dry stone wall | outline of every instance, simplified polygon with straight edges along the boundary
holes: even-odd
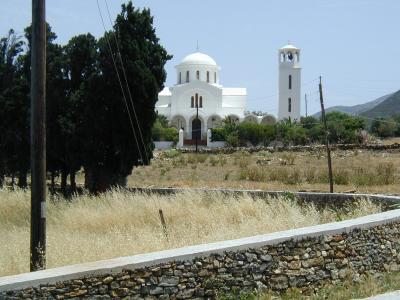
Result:
[[[285,146],[269,147],[263,146],[235,147],[208,148],[203,147],[199,148],[198,152],[202,153],[215,154],[230,154],[239,151],[245,151],[250,153],[254,153],[263,151],[272,153],[279,152],[287,151],[296,152],[302,152],[307,151],[311,152],[318,151],[325,151],[325,145],[308,145],[304,146],[300,145],[298,146]],[[395,143],[387,145],[381,144],[332,144],[331,147],[332,150],[358,150],[381,151],[395,151],[400,149],[400,144]],[[196,152],[195,148],[191,147],[178,149],[183,153],[191,153]]]
[[[207,251],[205,245],[185,248],[186,253],[193,249],[194,255],[178,255],[170,259],[160,252],[164,256],[163,263],[142,262],[134,267],[127,267],[115,272],[98,271],[92,275],[88,272],[83,276],[70,274],[68,280],[57,280],[50,278],[35,279],[36,285],[30,286],[29,280],[20,280],[18,276],[0,281],[0,299],[41,299],[78,299],[83,298],[102,299],[214,299],[219,293],[240,290],[268,289],[280,291],[295,287],[306,290],[315,288],[325,283],[333,283],[349,278],[358,282],[363,275],[390,271],[398,271],[400,267],[400,211],[397,210],[359,219],[317,226],[257,237],[228,242],[221,242]],[[20,290],[17,286],[26,286]]]

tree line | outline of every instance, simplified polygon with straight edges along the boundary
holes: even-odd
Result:
[[[254,146],[261,145],[268,146],[272,143],[279,143],[285,145],[303,145],[315,143],[323,143],[325,138],[325,133],[321,119],[311,116],[306,117],[302,117],[299,122],[292,122],[289,120],[284,120],[274,124],[260,124],[249,122],[238,123],[228,117],[223,120],[223,125],[219,128],[212,129],[212,141],[225,141],[230,147],[243,146],[249,143]],[[367,127],[367,122],[360,117],[352,116],[339,112],[331,112],[326,114],[327,123],[330,143],[360,143],[364,140],[363,132]]]
[[[47,165],[48,177],[54,187],[55,178],[61,176],[61,190],[66,191],[68,178],[72,189],[76,188],[76,174],[82,167],[85,172],[85,186],[92,192],[102,191],[114,185],[124,185],[133,167],[142,164],[148,164],[152,156],[153,145],[151,136],[153,124],[156,118],[154,107],[166,78],[165,64],[171,57],[159,42],[153,23],[153,17],[148,9],[138,10],[129,2],[121,6],[121,12],[117,15],[113,28],[98,39],[89,33],[72,37],[65,46],[56,43],[57,36],[47,23],[46,60],[46,113]],[[30,103],[31,27],[27,26],[23,37],[19,36],[11,29],[6,37],[0,38],[0,186],[4,183],[5,177],[10,176],[21,187],[26,187],[30,166]]]

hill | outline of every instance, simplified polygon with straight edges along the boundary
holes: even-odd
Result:
[[[370,109],[363,112],[359,115],[372,118],[381,117],[387,118],[392,116],[393,114],[400,113],[400,90],[390,95],[383,101],[377,104],[377,105]]]
[[[336,106],[330,107],[326,109],[326,113],[330,112],[337,111],[345,113],[352,115],[359,115],[371,110],[378,105],[383,102],[391,96],[394,94],[389,94],[363,104],[360,104],[352,106]],[[317,112],[319,113],[314,114],[315,117],[319,117],[321,112]]]

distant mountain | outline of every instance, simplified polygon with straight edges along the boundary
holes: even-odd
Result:
[[[380,102],[375,106],[368,110],[361,112],[360,115],[363,116],[372,118],[381,117],[387,118],[392,116],[393,114],[400,113],[400,90],[388,96],[385,100]]]
[[[390,98],[398,92],[386,95],[379,98],[366,103],[352,106],[335,106],[325,109],[326,113],[330,112],[337,111],[345,113],[352,115],[363,115],[367,112],[373,111],[376,107],[390,99]],[[317,112],[319,113],[314,114],[315,117],[319,117],[321,112]],[[400,107],[400,103],[399,101],[399,105]]]

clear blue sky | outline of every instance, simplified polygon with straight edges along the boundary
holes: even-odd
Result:
[[[174,58],[165,66],[168,73],[166,85],[173,85],[176,79],[174,66],[186,55],[195,51],[198,39],[200,50],[212,56],[222,68],[221,83],[227,87],[246,87],[248,91],[247,109],[267,111],[276,114],[277,110],[277,80],[278,76],[277,49],[286,44],[288,40],[302,50],[302,94],[309,93],[309,112],[316,112],[319,108],[316,80],[320,74],[323,78],[326,106],[341,105],[352,105],[365,102],[400,89],[400,24],[399,20],[400,0],[268,0],[251,0],[243,1],[221,0],[167,0],[132,1],[137,7],[149,7],[153,15],[157,33],[166,49]],[[47,20],[57,34],[59,43],[64,44],[73,36],[82,33],[90,32],[98,37],[102,35],[103,31],[95,0],[47,0]],[[10,27],[21,33],[30,22],[31,16],[30,0],[1,0],[0,34],[4,36]],[[117,0],[108,0],[113,19],[120,10],[120,5],[127,1]],[[104,0],[99,0],[103,7],[105,13]],[[302,104],[302,114],[304,114],[304,104]]]

